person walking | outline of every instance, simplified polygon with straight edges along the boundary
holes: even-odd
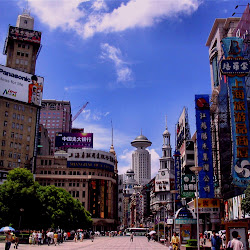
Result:
[[[237,239],[238,237],[238,233],[237,231],[233,231],[232,234],[233,240],[229,241],[227,247],[228,248],[232,248],[234,250],[243,250],[243,243]]]
[[[58,239],[58,235],[56,231],[54,234],[54,241],[55,247],[57,245]]]
[[[148,242],[149,242],[151,238],[150,234],[147,234],[147,236]]]
[[[132,232],[130,237],[130,241],[134,242],[133,241],[134,233]]]
[[[211,243],[212,247],[210,248],[213,250],[220,250],[221,240],[221,239],[217,234],[216,236],[216,232],[214,229],[212,232]]]
[[[13,238],[9,230],[6,234],[5,241],[5,250],[9,250],[11,246],[11,243]]]
[[[171,242],[174,250],[178,250],[179,246],[180,240],[176,233],[175,231],[173,235],[170,244]]]

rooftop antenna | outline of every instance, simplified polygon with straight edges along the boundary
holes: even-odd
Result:
[[[112,120],[111,118],[111,122],[112,134],[112,147],[113,145],[113,125]]]
[[[23,14],[30,15],[30,12],[28,4],[28,0],[26,0],[26,5],[24,9],[23,10]]]

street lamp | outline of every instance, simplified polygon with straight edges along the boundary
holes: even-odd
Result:
[[[176,225],[175,221],[176,223],[175,218],[175,196],[177,192],[178,194],[178,190],[170,190],[170,193],[174,194],[174,206],[173,204],[174,212],[174,217],[173,215],[174,223],[174,232],[176,232]]]
[[[199,214],[198,199],[199,194],[198,191],[198,176],[199,172],[204,168],[198,166],[194,166],[189,168],[191,171],[195,173],[196,177],[196,201],[197,217],[197,242],[198,250],[200,250],[200,246],[199,233]]]
[[[19,225],[19,229],[20,231],[21,221],[22,212],[24,212],[24,209],[22,208],[20,208],[20,216]]]

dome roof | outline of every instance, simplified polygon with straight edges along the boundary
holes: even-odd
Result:
[[[134,173],[133,169],[129,169],[129,171],[128,169],[126,173],[129,174],[129,173],[134,174]]]
[[[168,130],[166,129],[163,133],[163,135],[169,135],[170,134]]]
[[[135,140],[148,140],[148,138],[143,135],[140,135],[136,137]]]

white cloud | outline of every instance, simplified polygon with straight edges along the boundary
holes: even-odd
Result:
[[[158,153],[157,153],[155,149],[149,149],[148,151],[150,152],[151,156],[151,178],[152,178],[157,174],[160,167],[160,163],[159,161],[160,157]]]
[[[42,22],[47,24],[52,29],[60,28],[63,30],[72,30],[84,38],[92,37],[96,32],[103,32],[107,33],[112,32],[120,32],[129,29],[150,27],[159,22],[165,19],[174,17],[177,18],[183,15],[189,15],[196,11],[202,0],[161,0],[157,1],[153,0],[119,0],[120,6],[115,9],[111,9],[108,13],[108,7],[104,0],[89,1],[87,0],[36,0],[29,0],[29,6],[33,14],[35,14]],[[92,4],[91,8],[87,9],[86,1]],[[22,6],[23,6],[25,0],[21,0]]]
[[[134,84],[130,82],[133,80],[132,74],[132,70],[128,67],[126,62],[122,59],[122,54],[120,50],[120,49],[110,45],[108,43],[105,43],[101,44],[101,51],[102,49],[101,55],[100,57],[105,60],[110,60],[114,65],[116,71],[117,77],[117,83],[122,83],[122,85],[128,87],[133,85]]]
[[[111,113],[107,111],[108,112],[102,112],[95,110],[93,111],[89,109],[84,109],[80,115],[79,115],[77,119],[81,117],[83,121],[87,122],[98,121],[99,121],[105,117],[106,117]]]

